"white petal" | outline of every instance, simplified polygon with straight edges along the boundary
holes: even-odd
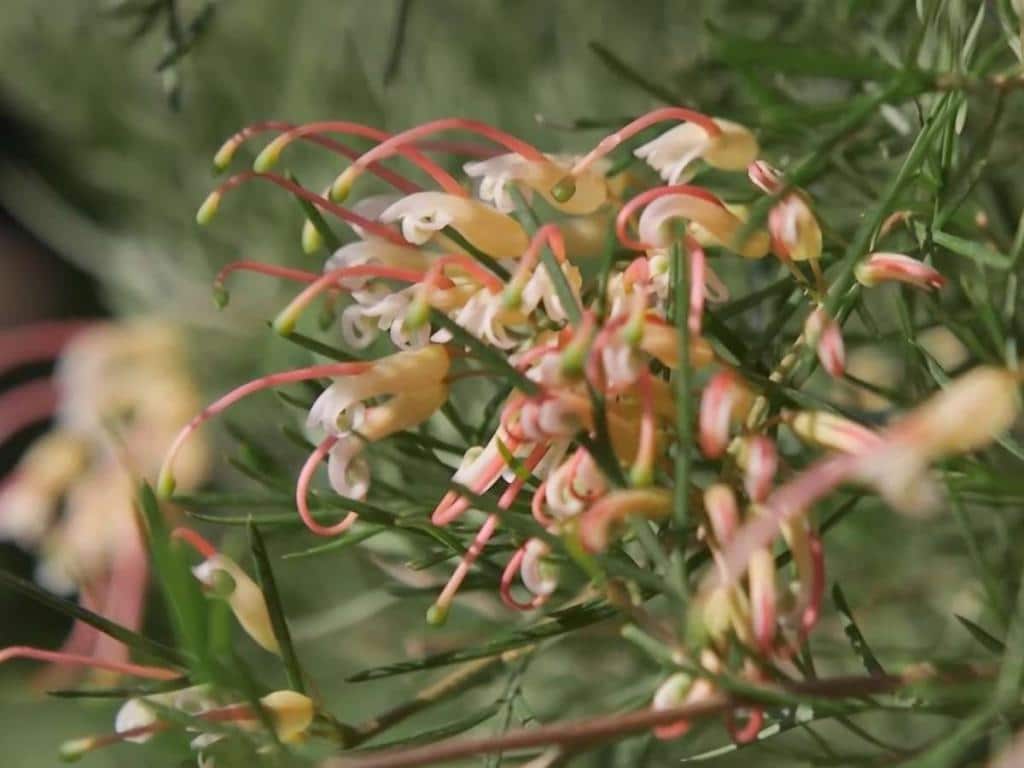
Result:
[[[362,449],[362,442],[357,438],[341,439],[329,453],[328,474],[332,488],[339,494],[345,497],[359,500],[365,498],[370,486],[370,474],[368,464],[360,454]]]

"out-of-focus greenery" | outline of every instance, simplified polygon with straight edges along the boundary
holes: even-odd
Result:
[[[277,367],[292,351],[262,332],[285,292],[262,279],[239,280],[228,312],[217,314],[209,297],[209,278],[229,259],[243,257],[315,267],[320,262],[299,249],[300,210],[288,197],[257,185],[226,197],[219,220],[206,231],[194,226],[194,209],[212,186],[210,159],[224,138],[247,122],[270,118],[297,122],[326,118],[352,119],[395,130],[426,119],[456,114],[487,120],[552,149],[588,147],[603,129],[562,130],[580,117],[609,126],[659,103],[658,95],[625,77],[594,42],[650,79],[665,96],[743,121],[758,129],[770,159],[786,166],[817,146],[908,50],[921,26],[913,2],[685,2],[412,0],[396,72],[386,85],[400,2],[224,0],[198,43],[177,64],[181,103],[174,109],[155,67],[166,49],[159,26],[133,41],[131,22],[91,2],[55,4],[7,0],[0,26],[0,96],[23,128],[0,173],[0,202],[58,252],[99,276],[116,311],[155,310],[196,325],[207,386],[219,388],[245,371]],[[952,611],[978,617],[983,613],[956,520],[942,518],[922,538],[920,522],[896,519],[880,505],[867,503],[829,539],[830,579],[840,579],[876,651],[895,666],[924,657],[978,655],[978,648],[956,623]],[[420,619],[428,597],[406,611],[382,585],[367,554],[348,550],[331,557],[284,561],[278,568],[304,657],[338,716],[354,720],[411,695],[421,678],[355,686],[345,676],[433,646],[458,645],[501,623],[488,614],[457,617],[443,635],[429,633]],[[878,194],[891,169],[887,154],[918,129],[916,103],[882,109],[881,116],[829,157],[829,179],[812,190],[835,227],[845,233]],[[637,679],[637,688],[612,690],[639,665],[609,628],[533,663],[523,698],[540,719],[593,709],[570,698],[565,679],[590,674],[611,703],[638,706],[650,695],[650,678]],[[22,688],[0,688],[0,737],[11,765],[50,765],[55,744],[76,732],[108,729],[113,705],[27,700]],[[1009,162],[1019,157],[1023,111],[1009,100],[975,197],[989,214],[997,243],[1010,240],[1023,194]],[[338,160],[298,146],[288,164],[307,186],[316,188],[333,178]],[[1014,573],[1019,556],[1007,549],[1002,511],[986,510],[975,534]],[[831,609],[815,646],[824,663],[850,660],[839,620]],[[966,134],[980,144],[996,107],[989,93],[970,100]],[[964,40],[977,3],[941,2],[951,39]],[[631,765],[651,744],[638,739],[599,753],[603,765]],[[955,68],[950,47],[932,35],[922,49],[932,65]],[[88,757],[93,766],[142,764],[138,749]],[[438,712],[437,723],[453,719],[490,698],[480,695]],[[286,533],[270,541],[276,554],[309,546],[306,539]],[[871,722],[888,739],[906,739],[905,723]],[[985,21],[986,45],[1003,37],[994,10]],[[37,640],[46,632],[16,627],[8,639]],[[977,204],[950,219],[969,228]],[[907,745],[920,744],[936,731],[920,726]],[[339,609],[329,601],[334,592],[358,596]],[[201,3],[180,2],[182,18],[193,18]],[[820,732],[840,743],[846,732],[833,724]],[[769,42],[770,51],[744,44],[743,38]],[[806,734],[789,753],[815,744]],[[776,764],[768,747],[758,754],[765,764]],[[242,168],[253,153],[241,152],[235,166]],[[956,168],[967,179],[972,166]]]

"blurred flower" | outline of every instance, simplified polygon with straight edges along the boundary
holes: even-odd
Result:
[[[176,432],[198,407],[198,392],[189,371],[184,341],[178,330],[161,322],[141,320],[117,324],[100,322],[76,334],[61,352],[55,374],[57,399],[52,430],[30,447],[0,492],[0,535],[38,553],[37,581],[58,594],[78,593],[81,604],[131,629],[140,628],[148,579],[147,557],[133,507],[138,479],[154,475]],[[127,661],[128,649],[117,641],[77,622],[63,650],[109,661]],[[183,488],[195,488],[206,476],[210,456],[203,441],[196,440],[180,456],[179,477]]]

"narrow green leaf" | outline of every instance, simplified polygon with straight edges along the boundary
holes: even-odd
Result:
[[[160,587],[180,645],[188,650],[197,663],[199,671],[206,675],[210,673],[207,640],[207,603],[198,583],[192,574],[184,548],[172,544],[163,513],[150,486],[143,481],[138,491],[138,506],[145,528],[147,545],[152,559],[153,572]]]
[[[462,662],[496,655],[568,633],[613,617],[618,613],[617,609],[602,600],[594,600],[557,611],[528,628],[499,634],[497,638],[474,647],[444,652],[414,661],[405,661],[365,670],[348,678],[347,682],[361,682],[455,664]]]
[[[885,675],[886,673],[867,643],[853,616],[838,582],[834,584],[832,594],[834,603],[842,618],[844,632],[853,650],[860,658],[864,667],[870,675],[875,676]]]
[[[591,41],[588,45],[591,50],[610,71],[636,87],[668,105],[675,106],[679,105],[682,101],[680,97],[671,91],[643,75],[600,42]]]
[[[509,272],[493,257],[485,253],[475,246],[450,225],[441,230],[442,234],[464,249],[471,255],[504,281],[507,281],[510,277]]]
[[[191,681],[186,676],[181,678],[165,681],[157,681],[147,685],[126,686],[98,688],[94,687],[90,688],[60,689],[46,691],[46,695],[57,698],[72,699],[125,699],[162,693],[181,689],[192,685]]]
[[[988,598],[989,606],[1005,625],[1008,619],[1008,598],[1002,587],[1002,582],[983,557],[980,543],[975,532],[971,527],[959,498],[954,491],[952,487],[948,487],[950,506],[966,546],[976,575],[983,587]]]
[[[979,242],[959,237],[940,231],[930,231],[930,238],[935,244],[947,249],[952,252],[972,260],[979,264],[1002,270],[1008,270],[1012,267],[1013,263],[1010,257],[995,250]]]
[[[73,602],[49,593],[35,584],[7,571],[0,570],[0,585],[19,593],[40,604],[63,615],[82,621],[145,656],[160,659],[176,667],[181,667],[185,659],[184,655],[176,649],[146,637],[128,628],[107,619]]]
[[[977,12],[970,28],[965,38],[960,55],[961,67],[967,68],[973,56],[978,41],[985,17],[986,9],[986,3],[979,3]]]
[[[840,262],[839,273],[834,279],[825,303],[825,312],[834,317],[853,282],[854,267],[866,255],[875,235],[897,198],[923,163],[930,148],[942,129],[955,115],[958,100],[947,96],[939,100],[932,114],[915,140],[900,168],[890,180],[878,202],[864,218],[846,249]],[[884,103],[885,98],[877,103]]]
[[[274,334],[308,350],[328,358],[342,362],[351,362],[359,359],[359,358],[341,349],[331,346],[298,332],[293,331],[286,334]],[[268,322],[267,326],[273,325]]]
[[[330,227],[316,206],[304,198],[296,195],[295,199],[309,222],[317,231],[328,250],[332,253],[342,247],[342,242]],[[301,184],[293,172],[288,172],[287,177],[296,184]]]
[[[902,74],[878,56],[862,57],[850,51],[842,51],[831,48],[801,45],[775,39],[757,40],[727,34],[709,24],[713,40],[712,55],[736,67],[754,68],[762,72],[774,72],[801,76],[843,79],[856,81],[871,80],[888,82]]]
[[[288,674],[289,683],[293,690],[304,693],[305,689],[302,670],[292,641],[267,550],[258,526],[250,521],[248,528],[250,546],[255,563],[258,578],[268,610],[274,635],[279,647],[282,661]]]
[[[432,743],[461,734],[485,722],[496,715],[500,707],[499,703],[493,703],[465,717],[454,720],[440,726],[415,733],[405,737],[375,743],[371,746],[359,747],[345,751],[346,755],[372,752],[378,750]]]
[[[531,477],[531,473],[523,464],[500,439],[496,439],[498,451],[508,468],[512,470],[516,477],[525,482]]]
[[[954,616],[979,644],[992,653],[1001,656],[1005,652],[1006,648],[1005,644],[1001,641],[972,621],[958,614],[954,614]]]
[[[281,559],[296,559],[320,555],[332,551],[349,547],[367,540],[387,530],[384,526],[365,526],[332,539],[326,543],[317,546],[283,555]]]
[[[852,100],[835,126],[821,137],[810,151],[791,169],[785,175],[782,186],[775,194],[764,196],[753,205],[745,223],[736,234],[735,241],[742,243],[765,222],[771,209],[787,194],[795,188],[808,184],[824,169],[826,156],[847,137],[875,115],[882,105],[894,100],[909,89],[902,79],[897,78],[877,93]],[[867,234],[860,234],[858,240],[862,239],[863,243],[856,242],[859,251],[864,247],[877,227],[877,223],[869,228],[863,223],[861,230],[868,229]],[[886,211],[891,203],[887,201],[884,207]]]

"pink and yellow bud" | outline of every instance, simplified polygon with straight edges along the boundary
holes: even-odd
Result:
[[[751,627],[758,647],[762,653],[769,654],[773,650],[776,630],[776,607],[777,597],[776,593],[774,556],[769,548],[763,548],[755,551],[750,557],[748,571]]]
[[[768,225],[774,251],[781,258],[794,261],[813,260],[820,258],[822,250],[822,235],[820,227],[810,207],[806,196],[802,191],[794,190],[782,198],[769,213]],[[747,168],[748,176],[753,183],[768,194],[774,194],[782,190],[782,174],[764,161],[756,161]]]
[[[715,548],[726,545],[730,542],[739,526],[739,511],[734,493],[729,486],[723,483],[714,483],[705,490],[703,495],[704,511],[714,539]]]
[[[658,196],[644,208],[638,223],[638,232],[643,243],[649,247],[666,248],[671,246],[674,240],[669,223],[675,219],[684,219],[699,227],[713,243],[735,251],[746,258],[754,259],[763,257],[769,252],[770,240],[768,233],[762,230],[757,230],[749,234],[743,243],[737,243],[736,238],[744,227],[744,221],[713,196],[707,193],[701,194],[694,188],[673,193],[671,188],[665,188],[665,193]]]
[[[671,512],[672,502],[671,494],[662,488],[644,488],[612,491],[584,512],[580,519],[579,534],[584,547],[591,552],[602,552],[607,549],[615,526],[634,516],[650,519],[662,519]]]
[[[978,366],[950,383],[948,387],[895,423],[886,434],[886,442],[912,445],[928,461],[935,461],[948,456],[965,453],[985,447],[1012,426],[1019,416],[1021,408],[1019,389],[1020,379],[1015,372],[991,366]]]
[[[653,357],[673,371],[678,365],[679,357],[678,332],[674,326],[652,321],[649,317],[638,345],[640,349]],[[698,370],[707,367],[716,357],[710,344],[702,336],[689,339],[689,355],[691,368]]]
[[[900,282],[910,284],[926,290],[943,288],[947,279],[931,266],[903,254],[884,252],[877,252],[871,254],[855,267],[855,276],[858,282],[869,287],[886,282]]]
[[[784,421],[798,438],[812,445],[849,454],[861,454],[876,448],[881,442],[881,437],[870,429],[839,415],[823,411],[784,411],[782,415]]]
[[[744,488],[749,498],[755,502],[761,502],[768,496],[774,483],[774,478],[778,468],[778,452],[774,441],[763,435],[755,435],[735,439],[729,449],[744,472]]]
[[[819,306],[810,313],[805,323],[803,335],[806,343],[816,349],[818,358],[823,368],[831,378],[841,378],[845,371],[845,348],[841,329],[837,321],[828,315],[823,307]]]
[[[715,374],[708,382],[701,396],[698,424],[698,440],[702,451],[708,458],[717,458],[723,455],[729,443],[729,436],[732,425],[741,421],[753,401],[753,394],[737,373],[731,370],[724,370]]]

